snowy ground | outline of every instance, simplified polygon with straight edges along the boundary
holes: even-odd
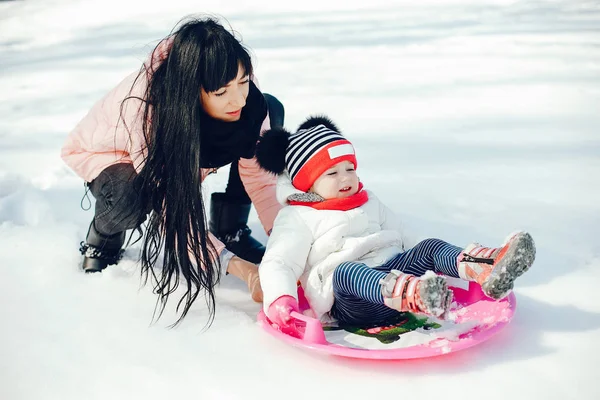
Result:
[[[448,399],[599,399],[600,262],[600,5],[595,1],[393,1],[371,0],[272,2],[170,0],[159,4],[149,1],[28,0],[0,2],[0,364],[0,399],[290,399],[438,397]],[[287,346],[266,335],[254,321],[259,308],[236,280],[227,278],[219,290],[217,317],[209,331],[202,331],[208,313],[200,300],[179,328],[167,329],[176,317],[171,307],[157,324],[150,324],[155,300],[150,288],[141,286],[133,250],[122,264],[91,277],[79,272],[78,242],[82,239],[93,212],[80,210],[83,184],[58,158],[66,134],[99,98],[140,62],[156,40],[166,35],[182,16],[207,10],[225,16],[253,50],[262,89],[278,96],[287,105],[287,126],[293,129],[308,113],[327,112],[357,145],[361,180],[404,218],[417,237],[439,237],[463,246],[473,239],[493,246],[514,229],[529,229],[538,243],[538,257],[533,269],[519,281],[516,291],[519,307],[513,322],[493,340],[469,350],[432,359],[397,362],[369,362],[321,356]],[[207,181],[214,191],[225,187],[226,169]],[[262,240],[257,218],[253,214],[252,226]]]

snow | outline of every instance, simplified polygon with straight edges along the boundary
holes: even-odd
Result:
[[[369,0],[277,2],[261,0],[139,2],[122,0],[30,0],[0,2],[0,341],[0,399],[152,399],[192,397],[202,399],[306,399],[422,396],[426,392],[449,399],[600,399],[599,378],[600,334],[600,228],[600,4],[593,1],[565,0],[509,1],[411,1]],[[138,65],[149,49],[186,14],[208,12],[226,17],[253,52],[262,90],[276,95],[286,105],[286,125],[293,130],[309,113],[327,112],[357,147],[361,182],[398,213],[419,238],[438,237],[462,246],[474,240],[492,246],[516,229],[530,230],[538,246],[535,266],[516,283],[517,313],[509,326],[486,344],[436,358],[397,362],[379,362],[329,357],[290,347],[264,333],[255,321],[261,305],[253,304],[243,284],[228,276],[219,288],[215,323],[206,330],[207,309],[199,300],[179,327],[168,329],[177,317],[172,303],[159,321],[151,323],[156,297],[141,282],[133,248],[123,262],[99,275],[87,276],[78,271],[78,242],[83,239],[93,211],[80,210],[84,185],[62,162],[58,153],[65,137],[96,100]],[[206,180],[211,190],[223,190],[228,172],[225,168]],[[252,214],[251,229],[264,241],[256,214]]]

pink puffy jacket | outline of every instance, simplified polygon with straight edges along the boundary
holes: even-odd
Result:
[[[69,134],[62,148],[61,156],[65,163],[85,181],[90,182],[98,176],[102,170],[111,165],[124,162],[131,163],[138,172],[142,169],[146,151],[142,126],[143,110],[141,101],[131,99],[126,102],[123,111],[124,123],[121,119],[121,105],[126,96],[143,97],[148,83],[146,75],[142,74],[136,81],[137,71],[128,76],[94,105],[88,113]],[[257,211],[261,223],[266,233],[272,229],[273,222],[281,206],[278,202],[275,195],[276,178],[260,169],[255,158],[251,159],[239,159],[239,171],[242,182]],[[166,58],[172,41],[168,39],[160,43],[156,50],[145,64],[155,66]],[[210,238],[219,254],[225,246],[210,233]],[[269,117],[268,114],[262,125],[262,131],[269,128]],[[204,169],[200,171],[203,180],[211,170]]]

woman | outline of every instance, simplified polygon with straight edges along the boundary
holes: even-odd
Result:
[[[62,149],[62,159],[85,181],[96,200],[95,214],[80,250],[84,256],[83,269],[87,272],[97,272],[119,261],[127,229],[140,229],[145,220],[141,259],[142,273],[146,278],[150,274],[160,301],[159,317],[170,295],[183,279],[187,290],[178,304],[182,309],[178,323],[184,317],[201,291],[205,289],[211,320],[214,316],[214,288],[222,273],[231,273],[246,282],[255,301],[263,300],[255,263],[260,261],[265,248],[250,236],[246,224],[251,201],[265,230],[269,232],[280,206],[275,197],[275,179],[260,169],[254,157],[256,142],[262,130],[270,127],[266,99],[252,80],[253,73],[250,55],[237,39],[214,19],[191,19],[160,42],[139,71],[129,76],[97,103],[69,135]],[[211,229],[207,228],[202,181],[209,174],[231,162],[230,178],[225,194],[213,194]],[[266,97],[277,110],[278,124],[283,124],[283,107],[274,97]],[[160,261],[160,272],[155,268]]]

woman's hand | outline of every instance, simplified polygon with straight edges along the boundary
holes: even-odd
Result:
[[[257,265],[242,259],[237,256],[233,256],[230,261],[227,268],[227,272],[237,277],[246,283],[252,298],[256,302],[260,303],[263,299],[263,294],[260,282]]]
[[[251,294],[253,300],[258,303],[263,303],[263,293],[259,278],[258,267],[255,272],[250,272],[249,277],[246,283]]]

